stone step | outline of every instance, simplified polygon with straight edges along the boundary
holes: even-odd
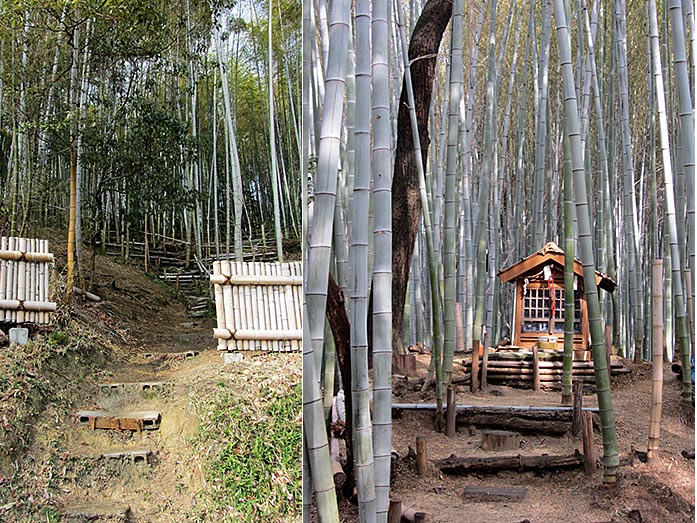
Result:
[[[112,523],[131,523],[133,520],[133,514],[129,506],[121,504],[113,504],[105,503],[103,504],[75,505],[65,507],[62,511],[64,516],[63,521],[71,523],[105,522]]]
[[[153,381],[151,382],[136,382],[114,383],[104,383],[98,384],[101,392],[109,394],[121,394],[136,391],[162,391],[168,383],[160,381]]]
[[[128,461],[137,464],[152,464],[153,460],[153,453],[151,450],[143,449],[120,449],[118,450],[110,450],[102,452],[84,453],[75,457],[77,458],[91,460],[110,459]]]
[[[76,413],[77,422],[88,426],[93,430],[98,429],[117,430],[115,431],[128,430],[140,432],[144,430],[156,430],[160,428],[161,417],[160,413],[155,411],[146,411],[117,413],[105,411],[87,410],[83,410]]]

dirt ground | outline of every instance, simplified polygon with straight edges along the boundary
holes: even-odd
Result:
[[[106,257],[97,256],[94,292],[103,299],[99,304],[79,299],[73,316],[80,325],[88,325],[94,335],[110,340],[107,359],[64,361],[65,387],[56,387],[54,397],[47,399],[32,419],[31,442],[18,459],[0,471],[0,522],[62,521],[60,514],[75,509],[86,513],[86,506],[103,515],[111,509],[122,516],[126,507],[130,507],[130,516],[113,520],[143,523],[214,521],[200,507],[212,486],[206,483],[205,463],[215,455],[215,448],[199,436],[199,422],[202,411],[221,389],[241,402],[264,402],[276,392],[287,391],[302,378],[301,354],[245,353],[242,363],[224,365],[212,334],[215,321],[213,317],[191,319],[170,288],[134,267]],[[160,430],[137,432],[92,431],[74,420],[77,410],[156,411],[162,415]],[[166,382],[162,390],[133,391],[123,394],[101,391],[99,383],[140,382]],[[90,457],[104,452],[149,449],[153,456],[150,464]],[[194,357],[159,355],[145,358],[143,353],[182,353],[188,351],[198,352]],[[61,266],[61,251],[57,245],[57,266]],[[99,521],[113,521],[104,515]]]
[[[600,463],[594,476],[585,476],[582,470],[536,473],[503,472],[489,475],[450,476],[442,473],[432,465],[427,477],[417,477],[413,459],[406,456],[415,448],[415,437],[421,435],[427,437],[429,461],[445,458],[453,454],[459,457],[507,455],[572,454],[575,449],[583,450],[580,438],[565,436],[560,438],[538,435],[524,435],[521,451],[486,452],[480,449],[481,434],[477,429],[472,433],[462,427],[453,439],[434,431],[434,413],[422,411],[405,411],[393,421],[393,446],[400,456],[393,472],[392,497],[403,501],[404,506],[431,514],[431,522],[456,523],[545,523],[568,522],[582,523],[640,521],[647,523],[673,523],[694,521],[695,463],[683,457],[680,451],[695,449],[694,421],[684,418],[679,407],[680,384],[666,367],[664,390],[659,463],[651,466],[633,458],[632,464],[620,467],[618,486],[608,489],[601,487],[602,471]],[[613,379],[613,401],[621,458],[631,457],[635,450],[645,451],[647,446],[651,389],[651,365],[625,363],[632,368],[632,374]],[[559,406],[561,393],[545,392],[491,385],[485,390],[472,395],[467,387],[457,387],[457,404],[480,405]],[[527,496],[520,502],[477,503],[465,501],[461,495],[466,486],[523,487],[528,489]],[[398,377],[394,381],[394,403],[433,403],[433,392],[422,393],[418,388],[423,379]],[[345,502],[342,506],[342,522],[356,521],[356,509]],[[428,355],[418,355],[418,373],[424,377],[428,361]],[[602,437],[597,431],[594,436],[595,456],[602,456]],[[584,395],[584,406],[597,406],[596,395]]]

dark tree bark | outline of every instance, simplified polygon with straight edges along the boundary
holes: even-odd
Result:
[[[351,413],[352,413],[351,360],[350,345],[351,347],[350,324],[346,313],[345,298],[342,291],[330,273],[328,283],[326,315],[334,339],[345,398],[345,428],[343,436],[345,441],[347,454],[346,475],[346,480],[343,486],[345,495],[350,495],[355,484],[353,461]]]
[[[406,88],[403,82],[399,107],[396,154],[392,190],[393,259],[392,303],[393,352],[402,351],[402,326],[406,293],[414,245],[422,209],[419,191],[419,183],[412,139]],[[428,123],[437,55],[443,35],[452,13],[452,2],[448,0],[428,0],[425,5],[412,34],[408,52],[411,63],[412,80],[423,162],[426,166],[430,140],[428,130]]]

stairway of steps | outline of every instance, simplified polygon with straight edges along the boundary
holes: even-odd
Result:
[[[158,481],[157,467],[162,455],[162,443],[160,435],[160,425],[164,415],[155,407],[172,394],[173,382],[153,380],[133,381],[114,381],[98,383],[98,391],[91,404],[78,409],[74,416],[74,423],[70,428],[74,441],[72,454],[67,461],[66,476],[71,484],[63,511],[63,521],[67,523],[148,523],[158,521],[158,514],[139,514],[134,506],[148,495],[147,485]],[[164,353],[156,356],[163,362],[174,359],[180,362],[198,355],[197,350],[178,353]],[[153,360],[142,354],[143,371],[137,375],[146,375],[145,363]]]

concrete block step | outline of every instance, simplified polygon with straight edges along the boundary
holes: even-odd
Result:
[[[102,459],[127,461],[137,464],[153,464],[153,451],[146,449],[119,449],[117,450],[111,450],[100,452],[84,453],[77,456],[81,459],[90,460],[98,460]]]
[[[186,359],[194,357],[198,355],[200,351],[192,350],[181,352],[150,352],[141,354],[143,358],[148,359],[160,357],[169,358],[175,359],[180,358]]]
[[[136,391],[144,392],[145,391],[162,391],[168,383],[160,381],[153,381],[151,382],[137,382],[115,383],[102,383],[98,385],[102,393],[111,394],[119,394],[128,393]]]
[[[63,521],[71,523],[86,523],[90,522],[115,523],[131,523],[133,520],[133,514],[129,506],[125,505],[103,503],[105,504],[91,504],[66,506],[62,511],[64,516]]]
[[[118,431],[127,430],[141,432],[144,430],[156,430],[160,428],[161,417],[160,413],[155,411],[146,411],[115,413],[114,412],[90,410],[84,410],[76,412],[76,418],[78,423],[89,426],[91,430],[100,429],[114,430]]]

